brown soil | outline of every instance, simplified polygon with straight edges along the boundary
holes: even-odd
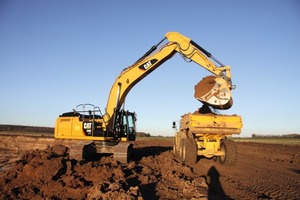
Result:
[[[194,96],[196,99],[200,98],[209,92],[214,86],[216,82],[215,81],[216,76],[208,76],[206,77],[205,77],[195,85],[194,89],[195,91]]]
[[[238,151],[238,158],[236,166],[223,166],[211,159],[201,159],[195,166],[185,166],[172,155],[172,140],[147,139],[134,141],[134,154],[129,164],[121,164],[113,160],[112,156],[106,156],[96,160],[85,162],[80,162],[68,159],[67,147],[57,144],[44,150],[33,150],[24,152],[17,160],[16,156],[8,157],[13,154],[21,155],[11,150],[1,155],[0,167],[4,170],[0,176],[0,199],[300,199],[300,163],[299,146],[272,145],[251,143],[237,143]]]

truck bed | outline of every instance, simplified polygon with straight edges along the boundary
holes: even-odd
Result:
[[[180,129],[181,131],[188,130],[193,133],[196,134],[220,134],[225,135],[240,134],[242,126],[243,126],[241,117],[236,115],[220,115],[209,113],[211,114],[201,114],[196,112],[194,113],[189,113],[182,116],[180,123]]]

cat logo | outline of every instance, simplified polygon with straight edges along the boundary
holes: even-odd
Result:
[[[155,59],[151,59],[153,60],[150,60],[144,63],[138,67],[139,69],[146,70],[148,69],[159,60]]]
[[[92,127],[92,123],[85,123],[83,124],[84,128],[85,129],[91,129]]]

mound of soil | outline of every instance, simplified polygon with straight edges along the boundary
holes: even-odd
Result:
[[[205,179],[196,175],[190,167],[184,166],[175,159],[172,155],[169,147],[153,147],[142,149],[137,148],[133,157],[133,161],[127,164],[122,164],[113,160],[112,156],[103,157],[99,160],[89,161],[82,161],[70,160],[68,157],[68,148],[61,145],[57,145],[45,150],[37,150],[26,152],[7,173],[0,182],[0,199],[32,199],[36,198],[51,199],[156,199],[160,198],[165,199],[206,199],[207,195],[207,185]]]
[[[172,154],[172,139],[145,139],[134,141],[134,154],[130,163],[126,164],[117,163],[111,156],[102,157],[95,160],[83,162],[69,159],[67,144],[57,144],[42,150],[31,150],[17,157],[8,157],[12,152],[19,153],[11,150],[0,152],[0,199],[300,199],[300,156],[299,152],[300,146],[280,145],[241,142],[237,142],[238,158],[235,166],[223,166],[211,159],[200,158],[199,162],[191,167],[182,164]],[[20,138],[20,145],[24,143],[24,138]],[[48,140],[37,141],[50,144]]]

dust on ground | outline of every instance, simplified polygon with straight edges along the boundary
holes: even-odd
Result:
[[[132,161],[127,164],[122,164],[113,160],[112,156],[104,156],[97,160],[81,162],[68,159],[68,148],[58,144],[43,150],[36,150],[26,151],[18,159],[14,159],[1,175],[0,188],[0,199],[7,199],[126,199],[300,199],[300,163],[299,146],[275,145],[241,142],[237,143],[238,153],[238,159],[235,166],[223,166],[211,159],[200,159],[195,166],[184,166],[177,158],[172,155],[172,140],[147,139],[149,140],[139,140],[134,142],[134,153],[132,157]],[[2,163],[2,167],[7,166]]]

